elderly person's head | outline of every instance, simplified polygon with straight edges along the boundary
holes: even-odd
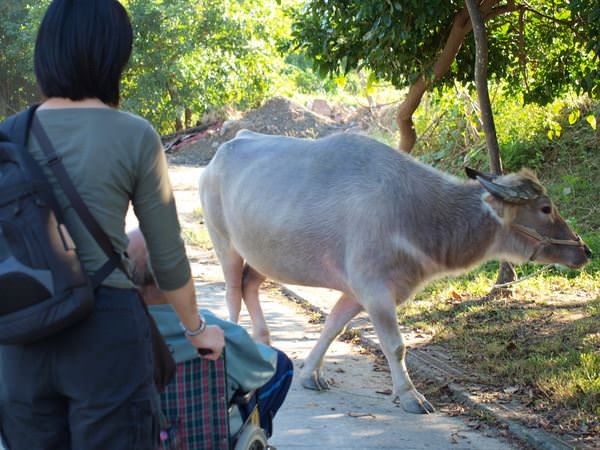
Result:
[[[144,237],[138,227],[128,233],[129,243],[127,251],[131,265],[131,271],[133,280],[140,292],[145,302],[149,304],[162,304],[167,303],[166,298],[155,282],[149,261],[149,257]]]

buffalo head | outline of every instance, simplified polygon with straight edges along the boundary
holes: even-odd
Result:
[[[510,239],[514,240],[513,248],[522,258],[542,263],[558,263],[573,268],[580,268],[587,263],[592,254],[590,249],[570,227],[561,216],[542,185],[532,171],[524,169],[517,173],[500,176],[481,172],[469,168],[465,171],[469,177],[478,181],[486,191],[484,198],[499,218],[507,231]]]

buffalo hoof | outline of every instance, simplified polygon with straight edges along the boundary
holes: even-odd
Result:
[[[330,388],[329,384],[321,374],[320,371],[314,371],[308,376],[304,376],[300,378],[300,382],[303,387],[307,389],[320,391],[327,390]]]
[[[394,398],[394,403],[400,404],[405,411],[409,413],[418,414],[427,414],[434,413],[435,411],[434,407],[430,404],[424,396],[415,390],[411,390],[399,395]]]

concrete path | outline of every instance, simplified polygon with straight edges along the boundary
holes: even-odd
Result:
[[[408,414],[392,404],[390,396],[378,393],[392,387],[388,372],[374,371],[373,358],[347,343],[335,341],[327,354],[325,367],[328,378],[333,378],[331,391],[322,392],[309,391],[301,387],[295,378],[287,398],[275,419],[274,434],[269,442],[279,450],[296,449],[403,449],[502,450],[514,448],[506,441],[486,436],[468,428],[461,419],[437,413],[428,416]],[[310,324],[308,316],[296,305],[288,301],[279,294],[262,290],[262,305],[272,333],[273,344],[284,351],[293,359],[297,374],[303,359],[315,343],[321,329],[321,324]],[[224,295],[224,284],[219,281],[197,281],[198,305],[211,310],[221,317],[227,317]],[[220,271],[217,265],[193,264],[194,275],[214,280]],[[247,314],[243,310],[241,322],[242,326],[250,327]]]
[[[274,423],[274,434],[269,443],[280,450],[308,448],[361,449],[506,449],[514,448],[506,441],[486,436],[470,429],[461,419],[437,413],[428,416],[408,414],[393,404],[389,395],[378,393],[391,388],[391,380],[388,373],[374,370],[373,357],[346,343],[335,341],[326,357],[326,375],[334,380],[332,390],[324,392],[317,392],[304,389],[294,380],[291,390]],[[272,334],[273,344],[287,353],[293,359],[297,374],[304,358],[315,343],[322,325],[308,323],[309,317],[295,305],[276,292],[262,291],[262,303]],[[200,306],[209,308],[219,315],[226,317],[223,282],[198,282],[197,287]],[[217,271],[205,266],[194,266],[196,273],[201,272],[204,276],[216,275]],[[250,324],[247,316],[243,310],[241,324],[249,328]]]

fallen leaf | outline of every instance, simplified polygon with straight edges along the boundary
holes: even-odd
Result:
[[[390,389],[384,389],[386,390],[376,391],[375,391],[376,393],[384,395],[390,395],[394,392]]]
[[[455,291],[451,291],[451,296],[456,300],[462,300],[462,296]]]
[[[365,413],[353,412],[349,412],[346,414],[350,417],[359,418],[370,418],[375,419],[375,416],[371,413]]]

